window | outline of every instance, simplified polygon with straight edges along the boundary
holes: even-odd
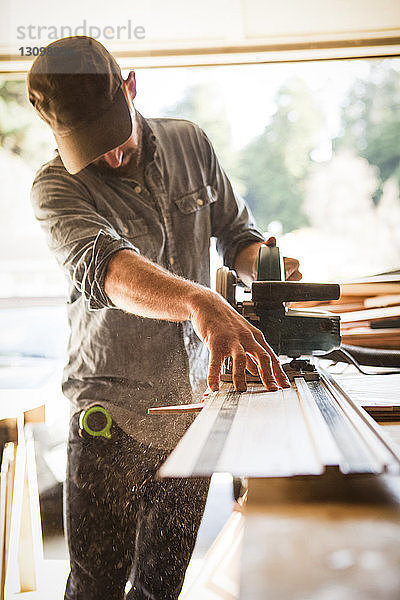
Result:
[[[310,280],[332,280],[364,275],[396,268],[400,261],[400,209],[399,190],[400,168],[400,59],[310,62],[305,63],[138,70],[138,87],[137,106],[144,116],[164,116],[188,118],[200,124],[209,136],[238,193],[245,197],[262,229],[280,234],[280,243],[286,253],[302,258],[304,277]],[[48,249],[30,208],[29,190],[36,168],[52,157],[55,146],[51,133],[28,104],[24,79],[0,79],[0,168],[1,186],[0,257],[1,296],[62,296],[65,292],[64,279]]]

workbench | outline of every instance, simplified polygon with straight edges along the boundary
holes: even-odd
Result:
[[[287,600],[398,600],[400,595],[400,475],[392,473],[343,474],[335,466],[328,466],[323,473],[305,476],[271,477],[257,476],[261,458],[256,454],[259,440],[266,449],[268,444],[254,431],[254,476],[247,477],[248,493],[242,516],[236,514],[212,550],[214,558],[205,562],[205,570],[183,598],[194,599]],[[228,468],[231,455],[228,442],[217,460],[213,450],[222,442],[216,438],[206,454],[197,451],[196,440],[201,444],[202,428],[195,423],[183,439],[184,453],[179,454],[179,446],[161,470],[162,475],[170,476],[178,464],[172,460],[177,457],[184,471],[199,468],[199,455],[203,465]],[[394,439],[393,446],[397,452],[396,440],[400,443],[400,423],[385,422],[381,429]],[[300,463],[295,456],[292,465],[300,464],[306,454],[299,448]],[[188,442],[190,434],[194,443],[191,457]],[[241,459],[238,452],[231,464],[240,464]],[[224,574],[218,573],[217,559]],[[244,425],[238,419],[236,428]],[[249,435],[243,428],[243,436]]]
[[[240,584],[240,599],[263,600],[269,598],[287,600],[314,599],[355,600],[398,599],[400,595],[400,476],[374,475],[342,475],[336,470],[328,471],[323,476],[267,480],[250,478],[245,517]]]

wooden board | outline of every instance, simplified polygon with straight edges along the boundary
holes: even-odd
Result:
[[[332,313],[338,314],[355,311],[362,310],[365,308],[363,301],[358,303],[344,304],[327,304],[315,305],[322,309]]]
[[[364,284],[379,283],[400,283],[400,271],[395,270],[395,271],[373,275],[362,277],[355,279],[351,282],[347,283],[356,284],[360,283]]]
[[[223,384],[221,391],[210,395],[203,409],[160,470],[161,477],[211,476],[213,472],[227,472],[239,477],[275,477],[322,474],[327,466],[336,465],[344,472],[381,472],[387,469],[400,470],[400,460],[379,437],[372,420],[367,422],[365,414],[354,404],[342,399],[335,399],[335,389],[327,382],[310,382],[306,384],[303,378],[297,378],[292,388],[268,393],[261,384],[251,384],[245,393],[235,392],[231,384]]]
[[[340,298],[336,300],[328,301],[310,301],[296,302],[290,303],[290,306],[294,308],[300,308],[318,306],[322,308],[325,306],[329,310],[331,306],[339,308],[342,305],[354,305],[363,306],[363,298],[358,295],[356,296],[352,296],[344,294],[342,290]]]
[[[342,342],[346,344],[362,346],[363,347],[396,349],[400,349],[400,328],[380,329],[372,330],[374,329],[364,328],[356,328],[348,330],[344,330],[342,334]]]
[[[347,324],[360,322],[365,321],[372,321],[392,319],[400,316],[400,306],[389,306],[391,307],[375,308],[367,309],[363,310],[351,311],[346,313],[341,316],[341,324]]]
[[[18,443],[16,447],[12,481],[7,491],[8,513],[8,548],[5,559],[5,586],[6,598],[17,592],[30,592],[36,590],[38,582],[38,575],[41,570],[43,555],[43,545],[40,518],[39,497],[37,483],[33,437],[28,425],[24,425],[24,412],[18,416]]]
[[[261,476],[292,475],[296,473],[322,473],[324,466],[315,454],[315,449],[304,419],[298,396],[295,389],[267,393],[263,386],[256,384],[250,385],[247,393],[234,392],[231,384],[222,384],[222,391],[210,395],[205,407],[160,470],[160,475],[164,477],[177,476],[208,476],[215,472],[229,472],[236,476]]]
[[[377,296],[364,299],[364,304],[365,308],[373,308],[389,306],[400,305],[400,294],[395,295]]]
[[[0,552],[1,556],[0,577],[0,600],[5,600],[6,565],[8,557],[11,511],[13,482],[14,472],[15,448],[13,443],[6,443],[3,449],[3,453],[1,463],[0,490]]]
[[[379,295],[391,295],[400,293],[400,282],[376,282],[378,283],[370,282],[363,283],[347,283],[341,284],[341,290],[344,295],[354,296],[369,297]]]
[[[44,422],[44,414],[43,391],[39,390],[9,389],[0,389],[0,420],[7,419],[12,419],[24,413],[24,420],[34,422]]]
[[[359,374],[351,375],[335,375],[335,379],[357,404],[367,410],[369,414],[373,416],[375,420],[387,419],[396,419],[400,418],[400,372],[399,374],[381,375],[375,375],[371,376]]]
[[[147,410],[147,414],[180,414],[198,412],[202,410],[205,405],[203,401],[198,403],[185,404],[179,405],[175,405],[156,407],[152,407]]]

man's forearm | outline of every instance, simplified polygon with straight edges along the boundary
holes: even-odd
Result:
[[[143,317],[174,321],[184,321],[190,319],[195,303],[196,297],[207,292],[207,288],[186,280],[171,273],[131,250],[121,250],[115,254],[109,262],[105,282],[105,292],[115,306],[128,312]]]

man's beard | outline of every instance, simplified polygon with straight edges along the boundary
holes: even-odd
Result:
[[[124,153],[123,162],[122,166],[116,167],[112,167],[104,160],[99,161],[95,166],[101,171],[108,175],[117,176],[127,176],[132,175],[137,172],[138,164],[140,161],[140,153],[134,152],[128,150],[128,151]]]

